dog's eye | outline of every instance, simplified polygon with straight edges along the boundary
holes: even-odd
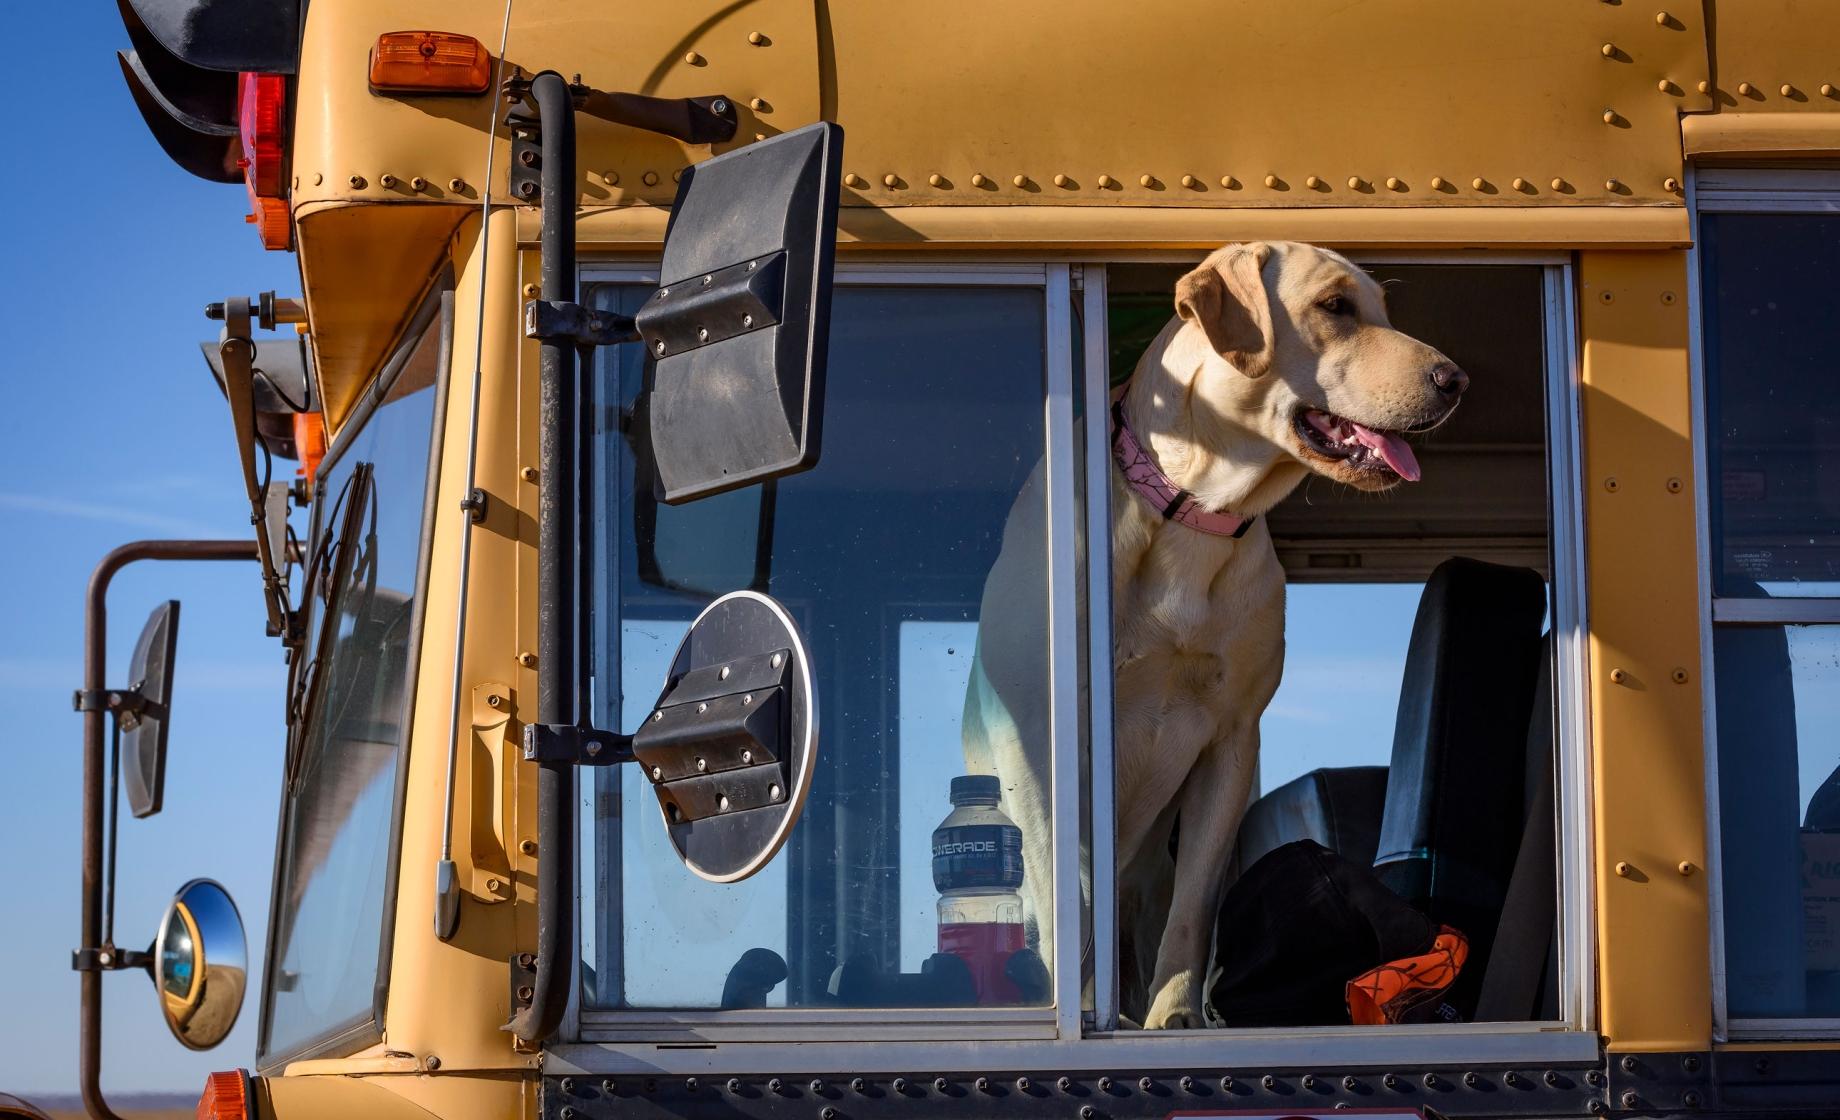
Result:
[[[1355,311],[1353,302],[1342,295],[1333,295],[1320,300],[1317,306],[1326,312],[1333,315],[1352,315]]]

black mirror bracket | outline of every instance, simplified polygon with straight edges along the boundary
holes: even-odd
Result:
[[[100,689],[96,690],[75,690],[72,695],[73,709],[78,712],[101,711],[115,714],[118,719],[136,715],[148,708],[148,701],[137,687],[123,690]]]
[[[572,725],[527,724],[524,728],[522,755],[526,761],[541,763],[559,763],[582,766],[610,766],[636,761],[633,736]]]
[[[155,955],[149,951],[128,950],[105,945],[100,947],[72,950],[72,969],[81,972],[139,969],[151,970]]]

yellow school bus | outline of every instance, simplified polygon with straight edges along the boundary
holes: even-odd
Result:
[[[590,3],[127,0],[124,75],[165,150],[194,175],[247,185],[255,237],[298,258],[297,293],[216,292],[222,335],[205,347],[228,398],[257,526],[253,541],[138,543],[106,560],[91,596],[94,617],[119,565],[148,557],[237,560],[289,665],[289,743],[261,971],[245,976],[240,918],[219,887],[187,884],[148,956],[102,940],[104,732],[122,721],[133,809],[158,809],[158,738],[175,617],[158,618],[117,692],[95,625],[85,684],[84,1095],[98,1120],[102,974],[146,965],[186,1046],[221,1041],[248,991],[260,1041],[205,1087],[200,1117],[1135,1117],[1180,1115],[1827,1116],[1840,1109],[1840,788],[1832,718],[1840,596],[1833,278],[1840,270],[1840,9],[1807,0],[1187,3]],[[1323,958],[1251,968],[1240,924],[1215,929],[1205,1027],[1142,1030],[1143,949],[1120,918],[1155,870],[1115,867],[1114,767],[1111,570],[1113,393],[1172,314],[1176,281],[1226,242],[1301,241],[1336,249],[1386,285],[1392,321],[1469,370],[1465,405],[1418,449],[1425,480],[1376,498],[1312,479],[1260,519],[1286,574],[1289,650],[1222,905],[1251,922],[1296,900],[1250,893],[1260,857],[1310,839],[1469,936],[1465,989],[1426,1021],[1355,1025],[1346,1009],[1236,1003],[1234,982],[1284,989]],[[1045,623],[1025,638],[1051,740],[1047,908],[1031,914],[1041,954],[1002,998],[967,998],[942,963],[932,831],[949,812],[984,589],[1014,503],[1038,464],[1046,548],[1020,585]],[[700,810],[668,799],[645,727],[688,700],[687,636],[740,600],[795,635],[761,644],[793,728],[759,802]],[[751,345],[769,372],[776,453],[708,472],[760,419],[695,375]],[[750,813],[778,814],[743,854],[694,840]],[[799,186],[760,172],[800,143]],[[687,306],[746,320],[709,333]],[[1270,951],[1317,944],[1308,920]]]

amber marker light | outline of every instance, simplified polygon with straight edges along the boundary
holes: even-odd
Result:
[[[205,1087],[196,1110],[197,1120],[250,1120],[250,1087],[248,1075],[241,1070],[208,1073]]]
[[[485,92],[490,84],[490,58],[484,46],[472,36],[434,31],[400,31],[381,34],[370,56],[369,83],[374,91],[478,95]]]

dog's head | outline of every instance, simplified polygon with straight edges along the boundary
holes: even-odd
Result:
[[[1233,244],[1220,249],[1177,283],[1174,300],[1185,329],[1200,332],[1219,361],[1210,360],[1193,385],[1195,404],[1242,419],[1280,449],[1315,472],[1366,490],[1383,490],[1419,476],[1418,464],[1403,435],[1434,428],[1452,413],[1469,377],[1435,348],[1391,328],[1380,284],[1339,254],[1296,242]]]

